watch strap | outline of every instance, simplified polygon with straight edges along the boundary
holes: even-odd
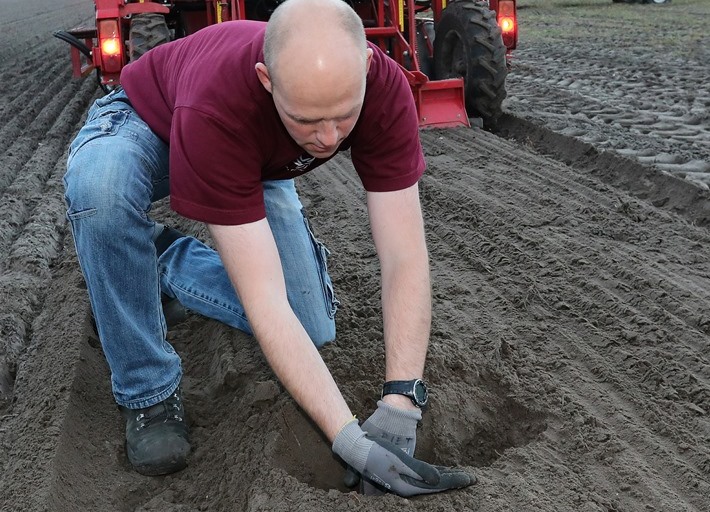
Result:
[[[382,396],[389,394],[401,394],[407,396],[413,396],[413,390],[416,380],[396,380],[394,381],[388,381],[384,383],[382,391]]]

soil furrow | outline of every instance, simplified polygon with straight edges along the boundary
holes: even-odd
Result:
[[[22,75],[14,71],[10,71],[0,75],[0,82],[6,84],[0,87],[6,88],[3,97],[6,102],[2,106],[3,115],[0,121],[0,134],[7,136],[15,136],[22,132],[24,128],[32,122],[40,108],[52,99],[58,87],[68,81],[71,74],[67,69],[58,62],[51,60],[47,70],[47,79],[43,82],[39,82],[31,75]],[[3,141],[2,152],[6,151],[12,141]]]
[[[31,147],[32,153],[19,155],[15,163],[7,166],[4,170],[13,175],[6,187],[0,187],[2,198],[0,202],[0,242],[0,256],[5,255],[28,217],[29,213],[41,198],[39,194],[55,164],[65,153],[70,138],[76,130],[76,126],[89,99],[93,96],[95,89],[92,85],[85,82],[81,84],[71,84],[66,92],[57,95],[56,100],[42,111],[43,116],[36,126],[44,126],[44,143],[36,144],[36,138],[26,137],[27,145]],[[53,123],[48,125],[44,124],[51,114]],[[80,86],[79,92],[74,90]],[[1,268],[5,263],[0,263]]]
[[[62,110],[66,109],[68,105],[76,109],[74,98],[82,86],[88,82],[70,80],[70,73],[64,72],[54,80],[53,87],[46,88],[41,92],[32,94],[32,101],[28,101],[30,96],[10,108],[18,113],[7,124],[0,129],[0,136],[2,140],[0,147],[4,159],[12,161],[19,158],[28,151],[30,142],[28,139],[41,140],[55,121]],[[17,170],[17,165],[22,165],[21,160],[8,170],[3,170],[2,182],[8,182]]]
[[[13,394],[14,379],[20,354],[27,349],[32,335],[32,323],[43,306],[45,297],[46,282],[50,277],[49,269],[59,257],[59,248],[62,244],[65,229],[63,191],[61,179],[65,169],[66,149],[69,137],[75,132],[88,98],[94,88],[83,83],[84,98],[70,91],[66,98],[58,94],[62,110],[55,117],[42,144],[37,149],[27,160],[14,182],[5,190],[0,203],[0,248],[2,276],[1,283],[0,305],[3,312],[3,337],[0,344],[0,401],[7,403]],[[72,89],[82,84],[73,84]]]

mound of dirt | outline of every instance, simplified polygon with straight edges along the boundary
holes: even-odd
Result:
[[[123,425],[111,396],[107,367],[90,328],[87,296],[64,215],[62,183],[67,148],[97,90],[94,80],[71,80],[66,46],[50,37],[52,29],[69,28],[91,17],[90,1],[60,0],[47,12],[45,2],[24,0],[0,3],[0,377],[0,509],[4,511],[233,511],[507,511],[710,511],[710,269],[709,196],[703,185],[709,159],[707,35],[700,23],[710,12],[703,0],[678,0],[663,6],[618,5],[602,0],[579,3],[528,0],[520,9],[521,43],[509,81],[508,112],[497,134],[471,129],[422,131],[428,169],[420,184],[431,259],[434,314],[426,374],[433,396],[418,433],[418,456],[434,463],[467,467],[479,477],[478,484],[464,490],[411,499],[360,496],[342,486],[343,468],[322,436],[275,379],[253,338],[193,314],[168,334],[184,362],[184,393],[195,446],[187,470],[161,478],[144,477],[131,470],[123,451]],[[337,318],[338,338],[321,352],[354,412],[365,418],[374,408],[384,371],[378,263],[369,234],[364,194],[348,158],[340,157],[297,182],[316,234],[331,248],[330,269],[341,305]],[[163,203],[154,210],[155,218],[208,241],[204,226],[178,217]],[[659,25],[668,44],[657,43]]]

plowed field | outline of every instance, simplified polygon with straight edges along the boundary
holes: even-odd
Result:
[[[479,483],[465,490],[411,499],[361,496],[342,487],[342,469],[322,437],[276,380],[252,338],[192,313],[168,335],[185,362],[184,390],[194,448],[186,471],[153,479],[132,472],[123,452],[123,424],[111,397],[107,366],[91,332],[87,297],[64,212],[62,181],[67,147],[99,91],[93,79],[72,80],[66,44],[51,37],[51,31],[90,22],[92,4],[87,0],[5,0],[0,3],[0,507],[4,511],[438,511],[710,511],[710,114],[710,4],[705,0],[676,0],[670,5],[625,5],[606,1],[520,0],[520,44],[508,82],[507,113],[495,134],[477,129],[431,130],[421,132],[429,167],[420,185],[433,275],[434,314],[426,376],[432,388],[432,401],[419,430],[418,456],[434,463],[465,466],[478,475]],[[337,319],[338,339],[321,352],[353,410],[362,418],[373,410],[383,374],[378,265],[369,234],[363,192],[347,158],[341,157],[297,182],[314,228],[332,251],[330,269],[341,304]],[[205,227],[177,216],[163,203],[153,212],[156,218],[208,241]]]

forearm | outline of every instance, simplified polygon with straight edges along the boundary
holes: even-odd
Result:
[[[422,377],[428,345],[431,321],[431,294],[427,252],[425,247],[382,268],[382,292],[384,333],[386,356],[386,380],[408,380]]]
[[[251,327],[269,364],[288,392],[332,441],[341,427],[352,415],[330,373],[305,330],[295,315],[287,299],[285,284],[277,249],[266,220],[240,226],[209,226],[224,265],[244,308]]]
[[[256,307],[249,312],[250,321],[256,337],[267,360],[277,377],[296,401],[321,429],[332,443],[340,428],[353,416],[323,360],[300,323],[288,305],[280,311],[273,311],[273,303],[267,311],[259,311]]]
[[[372,232],[381,265],[384,333],[386,356],[386,380],[410,380],[422,377],[427,352],[431,320],[431,296],[428,258],[423,221],[418,194],[417,184],[406,189],[387,193],[368,193],[368,203]],[[388,404],[403,408],[414,408],[411,401],[402,395],[388,394],[383,398]]]

